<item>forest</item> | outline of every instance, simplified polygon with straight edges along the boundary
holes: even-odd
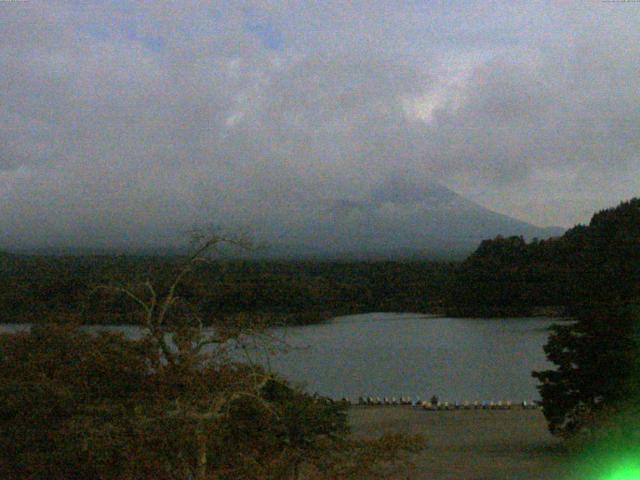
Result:
[[[194,272],[179,287],[179,295],[192,303],[209,322],[244,314],[260,316],[271,323],[284,324],[302,324],[320,321],[337,315],[373,311],[442,311],[447,283],[454,265],[427,261],[341,262],[227,260],[213,260],[196,265]],[[44,323],[50,318],[70,317],[87,324],[106,323],[112,324],[136,323],[137,306],[125,296],[109,295],[97,287],[104,285],[132,285],[152,279],[164,289],[183,261],[182,257],[106,256],[36,256],[5,254],[0,255],[0,323]]]
[[[573,316],[587,305],[616,303],[627,304],[637,299],[640,293],[640,199],[636,198],[612,208],[595,213],[588,225],[577,225],[560,237],[527,243],[522,237],[497,238],[484,241],[456,270],[445,299],[448,313],[453,316],[526,316],[541,312],[561,314]]]
[[[640,253],[636,245],[640,234],[640,199],[632,199],[616,207],[596,213],[588,225],[578,225],[559,237],[528,242],[521,237],[500,237],[483,241],[467,259],[460,263],[424,260],[390,261],[315,261],[214,259],[196,265],[194,273],[179,286],[179,295],[194,304],[204,318],[211,322],[244,314],[259,316],[271,324],[303,324],[321,321],[338,315],[376,311],[395,311],[435,313],[466,317],[561,316],[574,314],[585,301],[620,301],[637,297],[640,287]],[[184,259],[178,256],[50,256],[1,253],[0,258],[0,323],[45,323],[52,317],[65,317],[89,324],[137,323],[138,308],[125,296],[109,295],[96,287],[104,285],[135,285],[152,278],[163,288]]]

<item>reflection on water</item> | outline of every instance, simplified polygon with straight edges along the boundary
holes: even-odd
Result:
[[[329,322],[315,325],[276,328],[272,332],[273,336],[289,345],[289,351],[275,355],[269,361],[271,368],[293,381],[305,384],[308,390],[336,398],[366,396],[407,396],[427,398],[436,393],[441,400],[518,400],[539,398],[530,371],[548,367],[542,348],[548,335],[547,327],[554,322],[548,319],[518,319],[498,320],[435,318],[409,314],[388,314],[375,313],[337,318]],[[130,337],[138,337],[141,331],[135,327],[106,327],[106,329],[123,330]],[[29,327],[22,325],[0,325],[0,331],[14,331]]]

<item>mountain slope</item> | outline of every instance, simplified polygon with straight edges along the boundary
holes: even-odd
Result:
[[[255,257],[374,259],[418,257],[437,258],[463,258],[474,250],[482,240],[502,236],[524,236],[527,240],[536,237],[542,239],[563,234],[563,229],[556,228],[546,229],[489,210],[436,183],[419,184],[403,177],[392,177],[368,190],[346,198],[327,191],[327,201],[318,202],[316,196],[310,195],[308,199],[283,193],[282,201],[259,214],[251,209],[246,210],[251,214],[241,222],[232,215],[220,221],[223,231],[247,231],[249,236],[267,247],[246,254]],[[85,254],[112,254],[116,253],[164,255],[189,251],[177,228],[158,225],[147,227],[132,222],[115,233],[106,225],[99,223],[90,227],[76,228],[82,235],[50,234],[40,244],[24,245],[6,245],[7,249],[22,253]]]
[[[562,234],[564,230],[560,228],[543,228],[494,212],[466,199],[450,190],[438,184],[417,185],[405,179],[395,178],[378,185],[358,200],[338,199],[325,208],[317,210],[314,218],[288,228],[288,234],[280,237],[281,242],[272,243],[271,249],[266,250],[274,254],[283,253],[293,256],[322,256],[364,258],[371,257],[433,256],[463,256],[473,251],[482,240],[500,235],[506,236],[521,235],[527,239],[546,238]]]

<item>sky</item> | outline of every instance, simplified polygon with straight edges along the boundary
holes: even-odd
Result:
[[[106,244],[112,239],[162,242],[200,222],[241,227],[266,221],[286,227],[315,209],[341,202],[358,202],[375,187],[400,176],[418,183],[438,183],[483,206],[540,226],[567,226],[587,222],[593,212],[640,194],[640,3],[633,1],[333,1],[256,0],[156,2],[0,0],[0,245]]]

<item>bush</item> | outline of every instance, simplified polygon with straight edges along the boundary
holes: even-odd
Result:
[[[207,473],[215,471],[222,478],[251,478],[262,469],[290,470],[307,456],[306,451],[313,448],[318,437],[337,439],[348,433],[343,407],[295,390],[281,380],[245,365],[216,361],[197,369],[167,365],[158,369],[157,354],[146,340],[129,340],[116,333],[89,334],[73,326],[48,325],[34,327],[31,332],[0,336],[0,471],[2,478],[56,479],[151,478],[194,478],[201,461],[205,460]],[[200,439],[205,439],[206,450],[200,450]]]

